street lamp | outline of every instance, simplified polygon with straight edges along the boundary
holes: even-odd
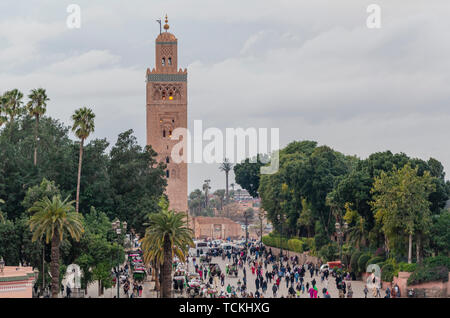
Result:
[[[340,255],[339,253],[341,262],[342,262],[342,253],[343,237],[345,233],[348,229],[348,225],[347,222],[344,222],[343,226],[338,222],[335,223],[336,233],[339,239]]]
[[[281,215],[279,213],[277,216],[277,219],[280,225],[280,263],[282,260],[281,258],[283,254],[282,239],[282,233],[283,231],[281,219]]]
[[[120,280],[119,267],[119,263],[117,265],[116,271],[116,275],[117,293],[117,298],[120,298],[120,292],[119,294],[120,288]],[[119,244],[119,236],[121,233],[120,223],[118,220],[119,227],[117,228],[116,229],[117,239]],[[118,254],[118,259],[117,261],[119,262],[119,256]],[[119,254],[119,249],[118,252]]]
[[[4,262],[3,257],[1,257],[0,260],[0,271],[3,275],[5,264],[5,260]]]

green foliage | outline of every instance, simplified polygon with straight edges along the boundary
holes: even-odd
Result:
[[[428,200],[429,195],[434,191],[435,187],[432,181],[432,177],[428,171],[424,172],[422,176],[419,175],[418,167],[413,168],[407,163],[402,169],[395,169],[389,173],[381,172],[380,176],[376,177],[372,191],[374,195],[374,201],[371,203],[374,210],[376,220],[382,225],[382,230],[389,241],[391,249],[398,249],[397,243],[405,240],[410,235],[423,235],[427,234],[431,225],[430,208],[431,203]]]
[[[385,259],[384,257],[378,256],[373,256],[375,257],[371,257],[367,262],[365,267],[367,268],[368,265],[373,264],[378,264],[382,263]]]
[[[358,273],[359,271],[358,262],[359,258],[362,254],[363,253],[359,250],[355,250],[352,255],[350,260],[350,264],[351,270]]]
[[[392,264],[388,263],[384,265],[383,265],[381,269],[381,277],[382,281],[388,282],[392,282],[394,275],[395,271],[396,271],[394,266]]]
[[[336,260],[336,259],[338,256],[338,248],[337,244],[333,242],[334,243],[330,243],[321,247],[318,252],[318,257],[324,262],[326,262]]]
[[[94,267],[92,271],[92,275],[93,279],[101,282],[102,287],[107,288],[111,288],[113,285],[113,277],[112,277],[110,264],[106,262],[103,262],[98,264]]]
[[[6,125],[0,132],[0,193],[0,197],[7,203],[2,205],[3,215],[13,221],[18,218],[39,198],[59,194],[63,197],[75,198],[77,183],[77,175],[79,152],[79,144],[69,138],[69,129],[58,121],[44,116],[39,121],[39,153],[36,167],[33,163],[33,156],[35,140],[35,119],[26,116]],[[109,144],[105,139],[92,139],[84,148],[80,198],[80,212],[87,213],[92,206],[105,213],[112,219],[117,217],[122,221],[127,221],[131,228],[143,233],[148,214],[159,211],[157,204],[160,196],[164,191],[166,184],[164,177],[164,165],[157,164],[155,152],[149,147],[144,149],[138,145],[131,129],[119,136],[117,142],[108,154]]]
[[[295,252],[301,253],[307,251],[315,252],[314,238],[291,238],[283,237],[275,233],[271,233],[261,238],[265,246],[280,248],[281,245],[283,249],[288,250]]]
[[[448,268],[449,270],[450,268],[450,257],[442,255],[440,255],[438,256],[426,258],[424,260],[424,264],[427,266],[432,267],[443,266]]]
[[[444,210],[439,214],[433,216],[431,229],[430,230],[430,234],[431,246],[437,253],[448,254],[450,250],[450,210],[446,209],[448,210]]]
[[[373,256],[369,253],[364,253],[359,257],[358,262],[358,268],[359,272],[365,272],[367,267],[366,268],[367,263],[372,257]]]
[[[417,266],[417,264],[415,263],[410,263],[410,264],[405,262],[402,262],[398,263],[398,271],[405,272],[414,272],[416,270]]]
[[[303,251],[303,247],[304,243],[302,240],[297,239],[293,238],[295,239],[289,239],[288,242],[288,249],[295,252],[300,253],[304,252]]]
[[[22,205],[26,211],[31,208],[35,202],[39,201],[45,198],[45,197],[50,198],[61,194],[59,189],[56,185],[54,181],[50,181],[44,178],[40,184],[29,188],[28,189],[22,204]]]
[[[428,282],[435,281],[439,281],[448,282],[448,268],[445,266],[438,266],[434,267],[430,266],[418,266],[414,272],[409,276],[407,283],[409,285],[413,285]]]
[[[10,266],[17,266],[19,262],[20,247],[18,244],[19,240],[18,235],[15,230],[15,227],[13,222],[7,219],[4,223],[0,223],[0,257],[2,256],[6,264]]]
[[[135,231],[143,236],[145,229],[144,223],[147,222],[149,214],[156,213],[160,210],[158,206],[158,202],[160,197],[163,193],[167,183],[164,174],[165,165],[156,161],[156,153],[149,145],[143,150],[138,144],[136,138],[132,135],[133,131],[129,130],[119,135],[116,145],[111,150],[109,172],[112,187],[114,194],[114,214],[111,213],[110,216],[118,217],[121,221],[126,221]]]
[[[260,157],[262,155],[258,155],[252,162],[247,158],[243,163],[237,164],[233,167],[235,178],[236,183],[240,185],[242,188],[247,190],[249,194],[253,197],[258,197],[258,190],[260,182],[260,168],[265,164],[261,162]]]

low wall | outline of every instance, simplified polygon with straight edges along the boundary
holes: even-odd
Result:
[[[435,282],[429,282],[413,285],[407,285],[407,281],[411,274],[412,273],[406,272],[399,272],[398,277],[394,277],[392,286],[398,285],[401,293],[401,297],[407,297],[407,292],[409,289],[413,289],[416,297],[425,298],[440,298],[449,296],[450,288],[450,272],[449,275],[449,281],[447,282],[433,281]]]

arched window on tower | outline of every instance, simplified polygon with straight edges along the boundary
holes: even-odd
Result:
[[[168,59],[168,65],[171,66],[172,64],[172,60],[170,56]]]
[[[166,98],[166,93],[164,90],[162,93],[162,100],[165,100]]]
[[[166,132],[167,131],[163,130],[163,138],[167,137],[166,136]]]
[[[162,66],[165,66],[165,58],[162,58]]]
[[[166,177],[169,178],[170,176],[169,170],[166,170]]]
[[[168,156],[166,158],[166,162],[167,164],[170,163],[170,160]]]

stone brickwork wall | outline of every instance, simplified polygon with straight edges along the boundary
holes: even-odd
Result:
[[[187,128],[187,70],[177,70],[178,65],[178,52],[177,47],[178,41],[174,35],[166,31],[161,33],[156,39],[155,44],[155,68],[147,70],[146,106],[147,144],[151,146],[158,154],[157,160],[166,164],[167,168],[165,172],[168,185],[165,193],[168,195],[170,208],[180,212],[186,212],[188,209],[187,199],[188,195],[187,182],[187,162],[175,163],[171,155],[173,147],[181,141],[177,140],[171,140],[172,135],[176,128]],[[181,151],[179,155],[184,155]]]

